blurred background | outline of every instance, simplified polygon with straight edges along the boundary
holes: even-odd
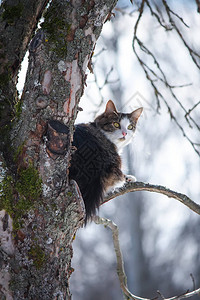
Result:
[[[78,114],[77,123],[93,121],[96,116],[104,111],[106,103],[110,98],[114,101],[119,111],[129,112],[143,105],[144,111],[139,123],[133,143],[122,154],[124,173],[136,175],[137,180],[166,186],[178,192],[184,193],[196,202],[200,203],[200,95],[200,33],[200,15],[197,11],[197,1],[171,0],[143,1],[144,6],[141,10],[141,1],[133,1],[133,5],[128,1],[119,0],[110,22],[105,23],[102,34],[97,43],[93,57],[93,75],[88,69],[87,84],[80,105],[84,110]],[[129,290],[138,296],[152,298],[158,296],[157,289],[166,297],[184,293],[200,286],[200,217],[177,201],[158,194],[146,192],[134,192],[114,199],[100,207],[99,215],[111,219],[118,225]],[[121,300],[123,297],[116,271],[116,261],[111,232],[102,226],[92,223],[79,230],[73,244],[74,254],[72,266],[75,270],[70,279],[72,300]]]

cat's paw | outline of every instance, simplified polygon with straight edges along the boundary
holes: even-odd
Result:
[[[126,182],[136,182],[136,177],[132,175],[125,175]]]

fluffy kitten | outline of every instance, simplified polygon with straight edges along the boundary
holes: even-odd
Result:
[[[70,178],[75,180],[79,186],[85,204],[86,212],[86,221],[93,215],[95,214],[97,208],[99,207],[104,195],[116,186],[121,185],[121,186],[127,181],[136,181],[135,177],[130,175],[124,175],[121,169],[121,159],[119,155],[123,148],[125,146],[131,142],[136,128],[136,124],[142,112],[143,108],[139,108],[131,113],[123,113],[117,112],[116,108],[113,102],[109,100],[106,106],[105,112],[96,118],[93,123],[75,125],[73,144],[77,149],[72,157],[70,170],[69,174]]]

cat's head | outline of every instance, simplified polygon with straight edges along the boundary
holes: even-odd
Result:
[[[96,125],[103,131],[107,138],[117,146],[118,150],[119,150],[131,142],[132,137],[133,138],[136,127],[137,122],[143,110],[143,108],[142,107],[137,109],[130,113],[123,113],[117,112],[116,108],[114,104],[110,99],[107,103],[104,113],[97,117],[95,120]]]

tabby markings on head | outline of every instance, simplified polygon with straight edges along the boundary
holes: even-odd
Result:
[[[118,113],[114,104],[110,99],[106,105],[106,109],[104,113],[95,119],[95,121],[97,125],[102,131],[110,141],[116,145],[119,152],[120,151],[121,152],[123,148],[124,147],[130,143],[134,135],[136,128],[136,124],[143,110],[143,108],[136,109],[136,110],[131,113]]]

